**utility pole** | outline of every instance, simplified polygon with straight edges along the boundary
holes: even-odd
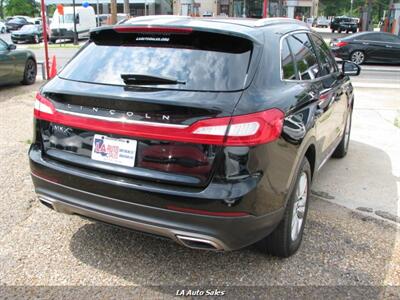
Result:
[[[124,0],[124,14],[128,15],[126,16],[129,17],[130,15],[129,0]]]
[[[351,0],[350,16],[353,17],[353,4],[354,0]]]
[[[75,4],[75,0],[73,0],[73,17],[74,21],[73,19],[74,25],[74,40],[73,44],[76,45],[78,45],[77,28],[76,30],[76,17]]]
[[[116,24],[117,22],[117,4],[116,0],[111,0],[110,6],[111,10],[111,24]]]
[[[97,0],[96,5],[96,16],[97,14],[96,19],[96,26],[100,26],[100,22],[99,15],[100,14],[99,9],[99,0]]]
[[[368,31],[373,31],[372,16],[372,0],[368,0],[368,21],[367,25]]]

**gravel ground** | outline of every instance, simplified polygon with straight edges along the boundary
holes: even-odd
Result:
[[[169,241],[146,236],[126,230],[84,220],[78,217],[55,213],[37,202],[30,179],[27,152],[32,133],[32,108],[34,95],[40,84],[33,87],[15,87],[2,89],[0,93],[0,171],[0,287],[0,295],[12,298],[23,294],[27,299],[36,296],[46,298],[77,298],[82,295],[93,298],[170,298],[181,288],[224,290],[229,298],[279,296],[283,295],[287,298],[301,298],[306,295],[316,298],[324,297],[333,299],[339,295],[357,294],[360,298],[368,292],[371,298],[379,297],[400,298],[400,288],[385,288],[400,285],[400,236],[398,226],[357,213],[314,196],[310,204],[309,217],[302,246],[296,255],[288,259],[279,259],[262,254],[255,246],[239,251],[224,253],[204,252],[187,249]],[[128,286],[124,288],[113,289],[109,286]],[[58,286],[50,289],[45,286]]]

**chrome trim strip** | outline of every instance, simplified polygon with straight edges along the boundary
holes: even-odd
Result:
[[[295,30],[281,35],[279,43],[279,49],[280,79],[282,82],[299,83],[310,83],[325,79],[331,76],[336,74],[340,74],[340,70],[338,66],[336,60],[335,62],[336,66],[336,71],[327,75],[309,80],[298,79],[292,80],[288,79],[284,79],[282,63],[282,48],[283,40],[287,37],[294,34],[301,33],[312,34],[320,38],[316,33],[310,30],[300,29],[299,30]]]
[[[176,128],[183,129],[189,127],[188,125],[171,124],[152,122],[140,121],[136,120],[122,119],[118,119],[114,118],[91,115],[73,112],[68,111],[59,109],[56,110],[61,113],[66,114],[82,117],[95,119],[112,122],[119,123],[135,124],[142,125],[159,127]]]

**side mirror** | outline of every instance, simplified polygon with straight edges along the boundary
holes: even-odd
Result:
[[[9,51],[14,50],[16,49],[16,45],[14,44],[9,44],[8,46],[8,50],[11,50]]]
[[[343,61],[342,66],[342,72],[344,75],[351,76],[357,76],[359,75],[361,71],[361,67],[358,65],[350,61]]]

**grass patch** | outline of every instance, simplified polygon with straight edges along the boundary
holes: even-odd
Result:
[[[77,49],[81,47],[81,45],[65,44],[49,44],[48,47],[50,49],[68,49],[73,48]],[[44,45],[31,45],[26,48],[30,49],[43,49],[44,47]]]
[[[398,127],[399,129],[400,127],[400,115],[396,117],[394,121],[394,126]]]

